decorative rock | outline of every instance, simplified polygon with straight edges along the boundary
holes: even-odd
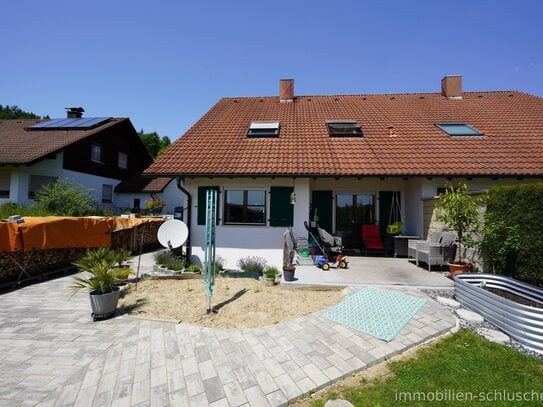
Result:
[[[445,306],[448,306],[456,309],[461,307],[461,304],[458,302],[450,298],[449,298],[438,296],[436,299],[437,302]]]
[[[325,403],[325,407],[354,407],[353,404],[346,400],[338,399],[334,400],[329,400]]]
[[[479,314],[475,313],[475,312],[464,309],[460,309],[456,310],[456,312],[461,318],[469,322],[482,323],[484,322],[484,318]]]
[[[480,331],[483,336],[489,341],[501,344],[505,344],[509,342],[510,340],[509,336],[502,332],[497,330],[485,328],[482,328]]]

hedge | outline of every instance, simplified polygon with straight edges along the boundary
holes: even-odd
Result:
[[[489,190],[487,196],[487,204],[485,216],[485,229],[491,222],[495,225],[500,225],[499,229],[504,233],[502,246],[513,232],[516,236],[518,250],[508,250],[499,258],[493,258],[485,251],[485,263],[495,263],[494,271],[499,274],[509,275],[516,279],[532,284],[543,287],[543,217],[541,211],[543,200],[543,183],[493,187]]]

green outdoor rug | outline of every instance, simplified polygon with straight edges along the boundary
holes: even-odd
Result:
[[[321,315],[328,319],[366,333],[389,342],[406,326],[413,317],[426,303],[425,299],[374,287],[365,287],[325,311]]]

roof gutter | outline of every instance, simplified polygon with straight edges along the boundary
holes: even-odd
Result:
[[[187,200],[187,218],[186,222],[189,233],[187,238],[186,245],[187,249],[186,250],[187,261],[191,262],[190,261],[191,255],[191,218],[192,198],[190,193],[182,186],[181,182],[182,178],[180,177],[176,177],[176,183],[179,190],[186,196]]]
[[[336,178],[340,177],[345,178],[379,178],[410,177],[414,178],[429,177],[444,177],[465,178],[469,177],[478,178],[515,178],[519,177],[528,178],[543,178],[543,172],[541,173],[449,173],[410,173],[356,174],[318,174],[308,173],[286,174],[278,174],[274,173],[268,174],[231,174],[209,173],[186,173],[182,174],[170,173],[143,174],[143,176],[152,178],[163,177],[173,178],[177,177],[190,178],[206,178],[210,179],[215,178],[288,178],[296,177],[301,178],[305,177],[314,178]]]

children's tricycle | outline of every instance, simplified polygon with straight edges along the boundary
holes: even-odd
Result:
[[[347,269],[348,265],[347,257],[342,254],[338,254],[335,258],[334,261],[330,261],[326,256],[320,255],[315,257],[315,264],[323,270],[325,271],[330,269],[331,267],[334,268]]]

